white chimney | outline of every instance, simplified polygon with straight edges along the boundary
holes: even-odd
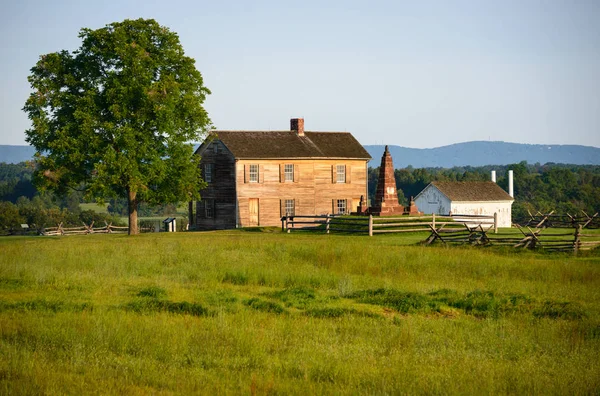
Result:
[[[513,170],[509,170],[508,173],[508,187],[509,191],[508,192],[510,196],[514,198],[514,193],[513,174]]]
[[[491,172],[491,181],[495,183],[496,183],[496,172],[497,171],[493,170]]]

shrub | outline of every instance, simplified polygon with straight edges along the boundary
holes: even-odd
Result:
[[[137,294],[137,296],[141,297],[162,298],[167,296],[166,290],[160,287],[156,286],[151,286],[141,289]]]
[[[425,296],[417,293],[404,292],[392,289],[376,289],[374,290],[366,290],[357,292],[349,295],[349,297],[363,303],[378,305],[394,309],[401,313],[414,313],[420,311],[439,311],[439,306],[436,301],[431,300]]]
[[[327,307],[323,308],[318,308],[307,310],[304,314],[311,317],[320,318],[338,318],[347,315],[353,315],[365,317],[380,318],[381,316],[371,312],[361,311],[353,309],[348,308],[336,307]]]
[[[272,313],[279,314],[286,312],[286,310],[279,304],[274,302],[263,300],[256,298],[252,298],[245,301],[244,304],[252,308],[260,311]]]
[[[292,307],[300,309],[306,309],[315,299],[315,293],[314,289],[301,287],[294,287],[296,288],[286,289],[279,291],[270,293],[266,293],[267,296],[281,300],[287,307]]]
[[[172,302],[167,300],[163,300],[155,298],[146,298],[133,301],[124,306],[126,310],[130,310],[139,313],[143,313],[166,312],[183,315],[202,316],[210,314],[208,310],[199,304],[185,301],[181,302]]]
[[[62,301],[54,301],[43,299],[34,299],[36,300],[22,301],[11,303],[3,301],[0,301],[0,312],[11,311],[25,311],[48,312],[54,313],[61,312],[80,312],[93,309],[92,304],[88,303],[75,304],[71,303],[66,303]]]
[[[573,320],[580,319],[587,317],[587,313],[578,304],[567,302],[545,301],[540,308],[534,310],[533,315],[538,318],[565,319]]]

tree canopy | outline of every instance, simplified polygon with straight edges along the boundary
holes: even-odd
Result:
[[[395,176],[400,204],[407,205],[411,196],[415,196],[425,188],[431,181],[485,181],[490,180],[490,170],[497,170],[497,183],[506,191],[508,187],[507,170],[514,170],[514,181],[515,201],[512,206],[512,216],[517,222],[522,219],[528,219],[529,212],[534,214],[538,211],[545,213],[552,211],[561,214],[581,215],[582,211],[592,215],[600,211],[600,166],[595,165],[545,164],[528,164],[524,161],[516,164],[504,165],[490,165],[478,167],[467,166],[448,168],[409,168],[395,170]],[[374,200],[379,168],[369,168],[369,187],[370,199]]]
[[[136,19],[110,24],[103,28],[94,30],[84,28],[80,32],[81,46],[73,52],[63,51],[42,55],[31,71],[29,81],[33,90],[24,107],[32,123],[32,128],[26,131],[27,141],[37,149],[37,167],[33,177],[38,186],[62,194],[74,189],[82,189],[88,198],[107,199],[120,196],[128,198],[130,234],[137,233],[137,207],[140,202],[154,204],[196,199],[202,186],[198,161],[189,142],[200,140],[212,125],[202,103],[210,92],[203,84],[203,79],[192,58],[185,56],[177,34],[153,20]]]

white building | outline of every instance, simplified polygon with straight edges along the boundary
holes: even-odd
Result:
[[[498,214],[498,227],[511,227],[511,207],[514,199],[494,182],[450,182],[434,181],[427,186],[415,197],[415,202],[419,210],[425,214],[433,214],[446,215],[451,214],[478,215],[489,215]]]

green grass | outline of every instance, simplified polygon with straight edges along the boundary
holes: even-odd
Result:
[[[79,206],[82,211],[89,210],[99,213],[107,214],[108,212],[107,208],[108,204],[103,204],[103,205],[96,203],[80,203]]]
[[[499,249],[414,245],[428,234],[365,236],[298,233],[284,234],[267,228],[264,232],[237,231],[162,234],[0,238],[0,394],[156,393],[160,394],[219,393],[366,394],[433,393],[470,394],[508,393],[567,394],[598,394],[600,388],[600,256],[596,251],[577,256]]]

